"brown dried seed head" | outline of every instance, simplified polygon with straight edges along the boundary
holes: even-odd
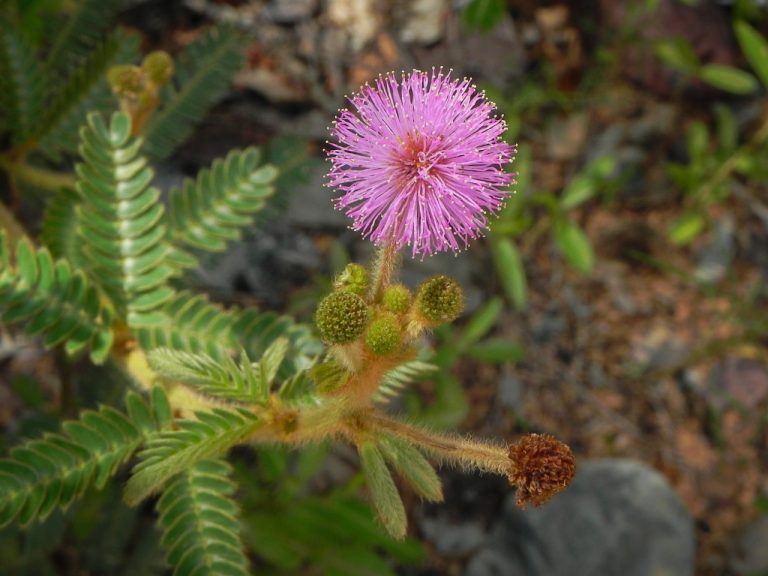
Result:
[[[575,474],[575,459],[569,447],[552,436],[545,434],[528,434],[509,447],[510,469],[506,472],[510,483],[517,487],[517,505],[524,509],[528,503],[538,506],[546,502],[569,485]]]

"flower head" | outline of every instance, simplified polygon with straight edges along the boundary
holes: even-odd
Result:
[[[517,487],[517,505],[523,508],[529,503],[538,506],[546,502],[552,497],[566,488],[573,479],[576,469],[575,459],[569,447],[549,434],[528,434],[509,447],[508,453],[510,464],[507,474],[510,483]]]
[[[499,211],[508,192],[502,189],[513,182],[514,174],[503,171],[514,156],[516,148],[500,140],[506,124],[493,114],[495,106],[466,79],[452,79],[449,73],[433,69],[431,73],[414,71],[397,79],[393,73],[382,76],[350,99],[351,109],[342,110],[335,121],[332,134],[337,140],[328,153],[332,164],[328,185],[343,193],[335,204],[353,219],[352,227],[377,244],[392,242],[399,248],[409,245],[414,256],[449,250],[458,251],[487,226],[487,214]]]

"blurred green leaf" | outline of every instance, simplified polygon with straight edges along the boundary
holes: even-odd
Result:
[[[503,301],[496,296],[475,312],[467,324],[458,343],[459,348],[463,348],[472,345],[486,335],[494,326],[503,308]]]
[[[553,231],[555,241],[561,252],[570,265],[582,273],[588,273],[592,270],[594,263],[594,256],[591,244],[588,238],[582,229],[574,223],[565,218],[560,218],[555,220]]]
[[[696,74],[701,65],[700,61],[693,49],[688,41],[682,38],[662,40],[655,44],[655,49],[656,55],[664,62],[670,66],[680,71],[690,74]]]
[[[561,197],[560,202],[561,207],[566,210],[571,209],[587,201],[593,197],[596,191],[593,179],[588,174],[580,173],[575,176],[565,188]]]
[[[734,115],[730,108],[724,105],[716,105],[715,110],[717,136],[717,140],[722,152],[729,153],[735,150],[738,144],[738,129]]]
[[[731,93],[741,95],[753,93],[757,88],[757,81],[753,75],[741,69],[725,65],[717,64],[705,64],[701,69],[699,75],[702,80],[712,86]]]
[[[746,58],[765,88],[768,89],[768,41],[750,25],[744,21],[735,21],[734,26],[735,32],[737,39]]]
[[[709,134],[707,126],[702,121],[696,121],[689,125],[686,131],[686,138],[687,148],[690,158],[693,163],[701,162],[705,155],[707,155],[709,146]]]
[[[703,216],[698,213],[687,213],[678,218],[672,225],[669,231],[670,240],[677,245],[684,245],[688,243],[698,236],[705,226],[706,222]]]
[[[492,242],[491,247],[501,283],[509,299],[518,310],[525,309],[527,302],[527,282],[525,272],[520,255],[514,243],[505,237]]]
[[[487,31],[493,28],[496,24],[500,22],[504,14],[506,8],[504,0],[473,0],[464,8],[463,18],[465,23],[470,26]]]
[[[467,356],[481,362],[496,364],[510,362],[515,363],[521,361],[525,356],[525,349],[519,344],[510,340],[501,338],[491,338],[471,346],[467,351]]]

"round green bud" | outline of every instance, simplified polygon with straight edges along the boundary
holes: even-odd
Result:
[[[404,313],[410,308],[412,297],[410,290],[402,284],[394,284],[387,287],[384,291],[382,298],[382,303],[385,309],[396,314],[400,314]]]
[[[455,280],[443,275],[439,275],[432,278],[423,283],[419,288],[416,299],[417,310],[422,318],[432,325],[437,325],[449,322],[457,318],[462,312],[464,305],[463,289]]]
[[[368,327],[365,337],[365,342],[366,346],[370,351],[379,356],[386,356],[397,350],[401,341],[401,327],[396,316],[389,312],[384,312],[372,320]]]
[[[332,293],[324,298],[320,303],[315,314],[315,321],[323,340],[331,344],[346,344],[353,341],[364,332],[368,319],[368,308],[364,300],[354,293],[346,291]]]
[[[147,76],[157,87],[165,84],[170,80],[174,72],[174,63],[169,54],[163,51],[154,51],[146,56],[142,63],[142,67]]]
[[[368,289],[369,281],[368,271],[363,266],[354,263],[349,263],[334,281],[334,288],[337,290],[344,290],[349,291],[360,296],[364,296]]]
[[[144,78],[142,70],[139,67],[131,65],[116,65],[109,69],[107,75],[108,81],[114,93],[119,96],[136,95],[140,93],[144,87]]]

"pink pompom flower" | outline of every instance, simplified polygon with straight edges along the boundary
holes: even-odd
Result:
[[[514,157],[517,148],[502,141],[501,136],[507,126],[494,112],[496,107],[466,79],[452,79],[449,73],[433,69],[431,73],[416,71],[402,75],[399,81],[393,73],[381,76],[350,99],[351,106],[338,114],[331,132],[337,142],[330,145],[328,156],[331,162],[328,185],[343,194],[334,203],[352,218],[352,226],[377,245],[392,241],[397,249],[409,245],[413,256],[463,248],[487,226],[487,215],[499,211],[509,193],[505,188],[514,182],[514,174],[503,169]]]

